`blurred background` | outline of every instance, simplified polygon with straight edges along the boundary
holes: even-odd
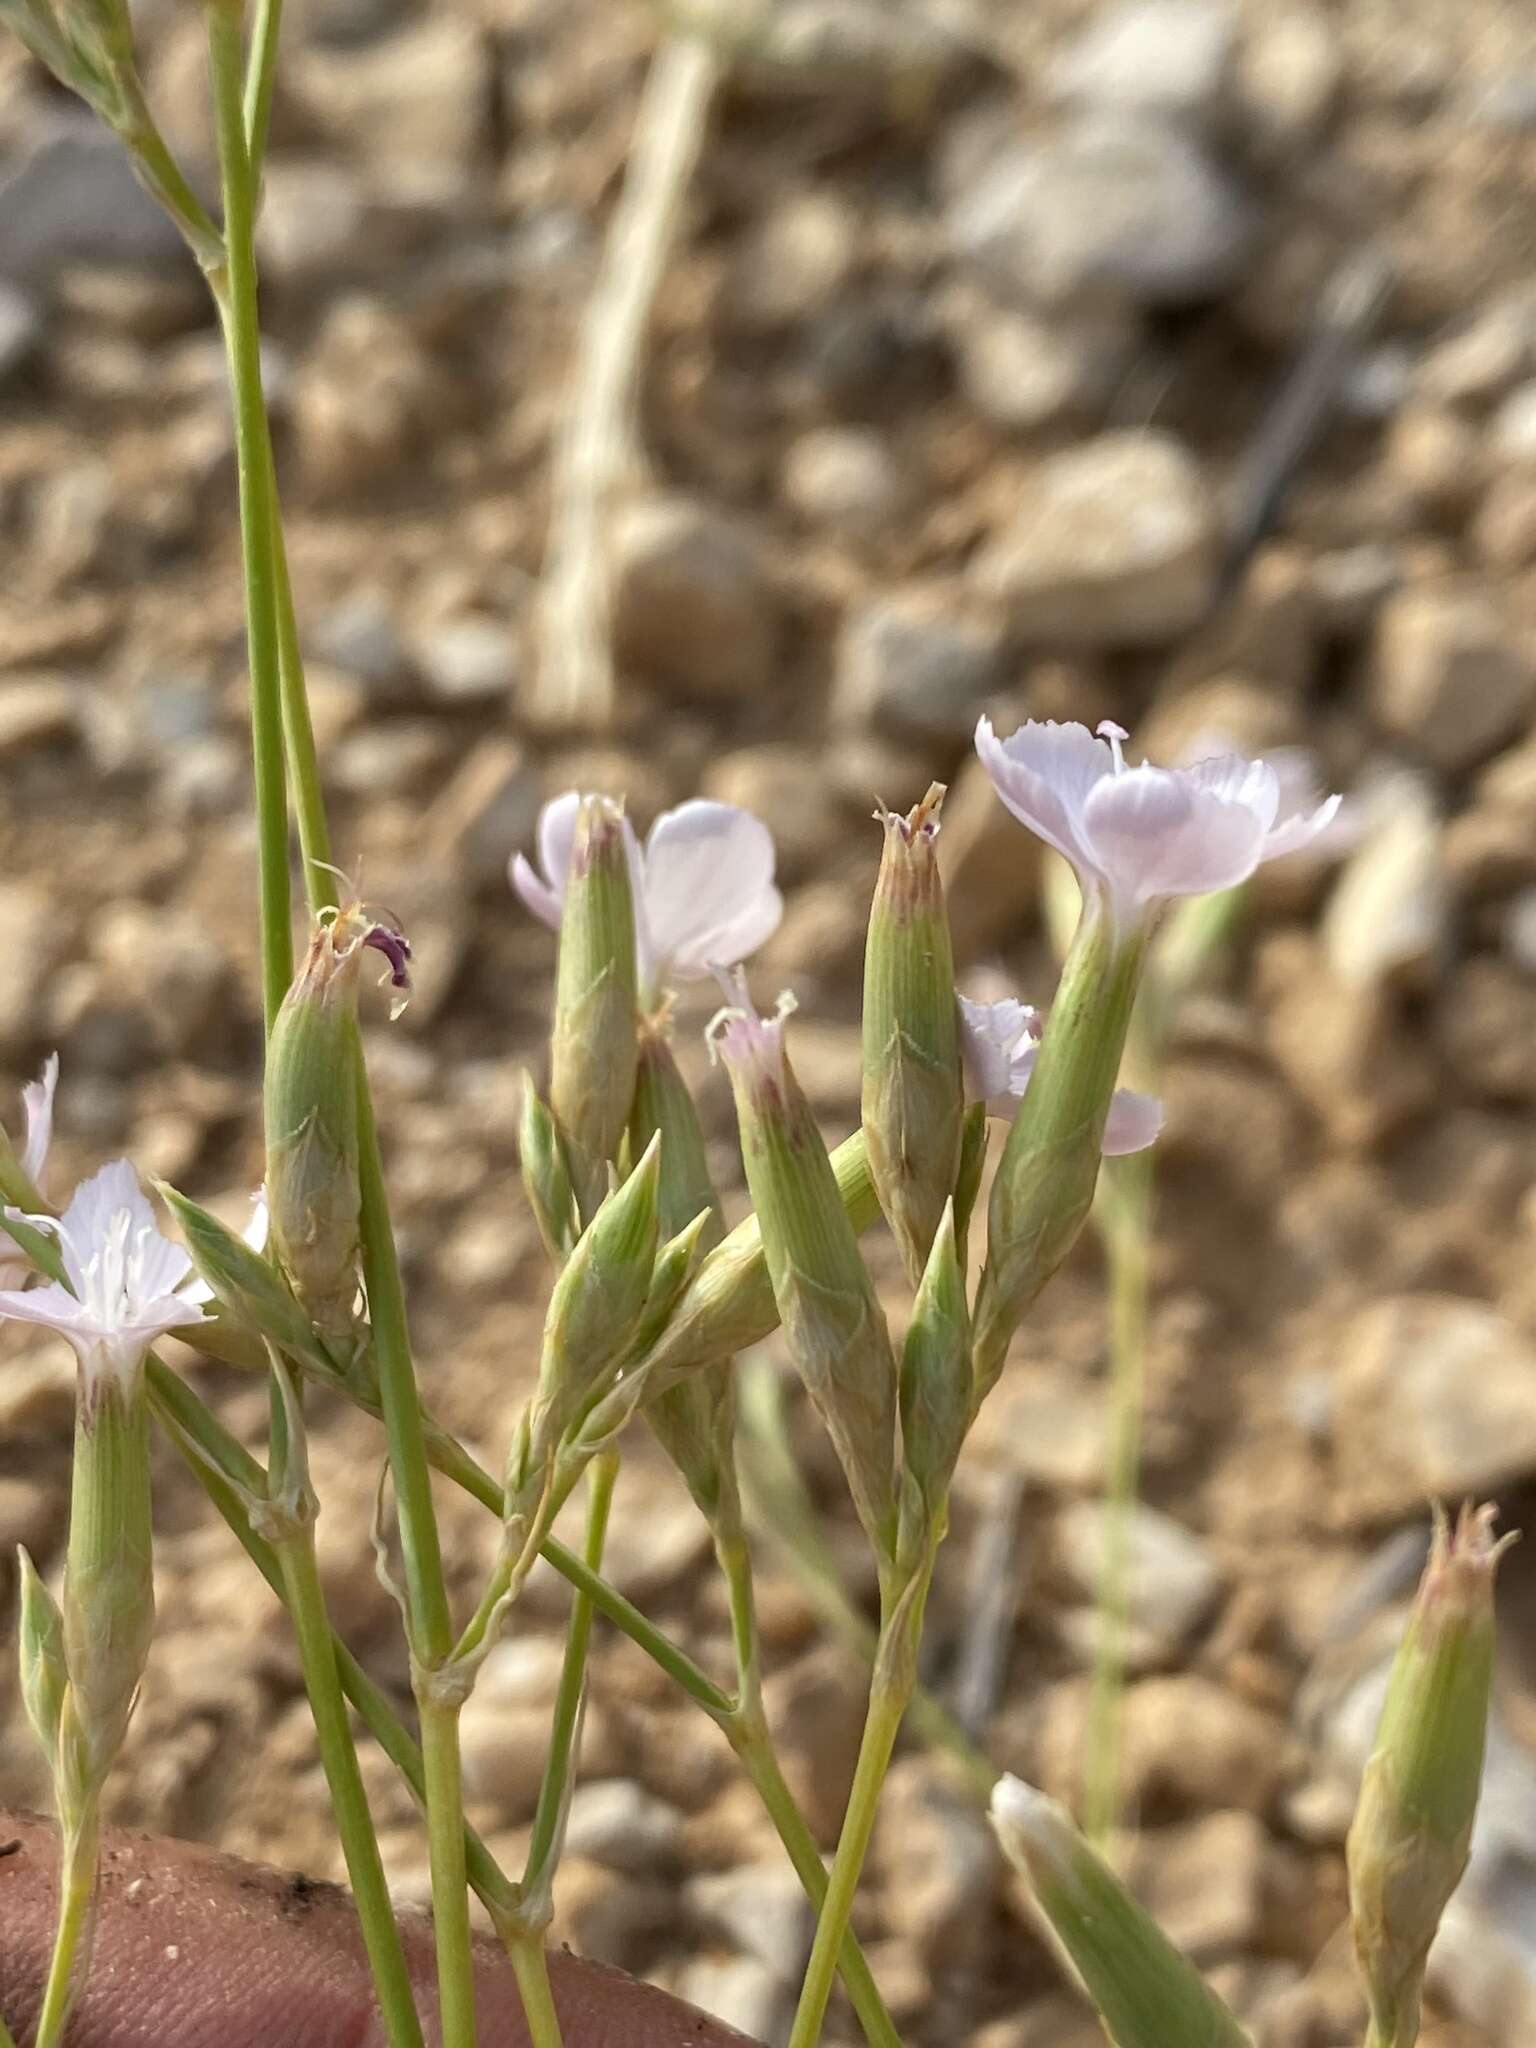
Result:
[[[613,577],[613,716],[541,701],[535,600],[577,344],[662,20],[617,0],[291,0],[261,228],[268,372],[312,695],[345,861],[409,929],[421,970],[407,1015],[368,1028],[428,1398],[494,1466],[534,1368],[546,1273],[514,1163],[519,1067],[540,1062],[553,948],[505,886],[544,797],[574,785],[626,792],[637,823],[694,792],[750,805],[776,832],[788,912],[752,970],[758,996],[796,989],[795,1062],[833,1137],[856,1118],[862,927],[879,844],[868,812],[951,782],[943,842],[965,985],[1049,995],[1036,846],[992,798],[968,752],[976,715],[1120,720],[1147,754],[1302,743],[1357,801],[1358,839],[1338,860],[1273,868],[1173,1042],[1158,1170],[1145,1473],[1125,1736],[1135,1882],[1269,2048],[1358,2041],[1339,1845],[1433,1493],[1494,1495],[1518,1527],[1536,1492],[1536,30],[1524,2],[1045,0],[1035,8],[786,0],[693,98],[697,165],[680,196],[636,385],[635,447],[603,533]],[[254,886],[232,441],[220,350],[200,281],[110,142],[5,39],[0,45],[0,1066],[5,1106],[55,1046],[64,1065],[51,1192],[118,1150],[239,1219],[259,1174]],[[1104,1452],[1105,1323],[1102,1254],[1087,1238],[1029,1322],[965,1458],[932,1621],[930,1679],[1002,1765],[1071,1795],[1080,1758]],[[625,1643],[603,1628],[555,1932],[778,2040],[809,1941],[798,1889],[716,1733]],[[168,1455],[159,1476],[161,1636],[116,1792],[117,1816],[331,1876],[340,1868],[288,1628]],[[1099,2036],[1029,1927],[978,1816],[941,1761],[912,1741],[894,1772],[858,1926],[913,2048],[1085,2048]],[[1521,1550],[1509,1560],[1497,1723],[1474,1871],[1442,1945],[1433,2048],[1503,2048],[1536,2027],[1536,1576]],[[774,1728],[820,1837],[834,1840],[860,1717],[863,1674],[766,1536],[758,1549]],[[465,1716],[474,1818],[515,1863],[537,1788],[565,1609],[561,1583],[539,1575]],[[621,1587],[722,1674],[730,1641],[703,1523],[649,1441],[636,1437],[619,1488],[610,1565]],[[62,1346],[15,1327],[0,1333],[0,1551],[59,1557],[72,1387]],[[316,1403],[320,1538],[334,1618],[377,1677],[408,1699],[403,1647],[365,1540],[379,1451],[371,1425]],[[209,185],[200,14],[151,0],[138,10],[150,96],[174,145]],[[870,1592],[832,1460],[790,1397],[789,1426],[854,1592]],[[393,1773],[369,1760],[387,1859],[403,1895],[425,1894],[425,1850]],[[678,1026],[735,1210],[741,1201],[726,1091],[699,1056],[703,1001]],[[44,1799],[3,1659],[0,1798]],[[264,1443],[265,1391],[178,1354],[253,1448]],[[490,1561],[493,1527],[445,1493],[449,1556],[466,1597]]]

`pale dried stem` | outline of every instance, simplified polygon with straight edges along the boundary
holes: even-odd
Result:
[[[642,469],[635,418],[641,355],[657,290],[677,236],[687,190],[701,150],[711,102],[725,65],[716,47],[696,36],[675,34],[662,43],[652,59],[633,135],[624,184],[612,219],[597,283],[583,324],[571,397],[555,452],[550,523],[539,611],[539,660],[527,712],[534,723],[549,728],[606,726],[613,717],[615,688],[611,643],[612,604],[606,531],[617,492]]]

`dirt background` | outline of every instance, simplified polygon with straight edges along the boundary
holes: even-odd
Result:
[[[1267,875],[1221,974],[1184,1014],[1167,1079],[1149,1366],[1144,1554],[1126,1742],[1137,1882],[1270,2048],[1328,2048],[1360,2038],[1342,1923],[1342,1837],[1381,1669],[1423,1549],[1426,1496],[1494,1493],[1518,1526],[1536,1463],[1536,738],[1536,34],[1522,5],[1175,6],[921,12],[796,0],[780,27],[803,61],[754,54],[720,93],[645,360],[640,414],[651,471],[617,523],[621,717],[605,736],[538,734],[525,716],[552,433],[656,27],[636,5],[293,0],[262,229],[270,376],[298,595],[342,856],[410,930],[422,969],[412,1009],[368,1028],[424,1382],[441,1414],[495,1465],[533,1369],[545,1277],[514,1161],[518,1069],[541,1056],[551,950],[503,878],[544,797],[576,783],[626,792],[638,821],[698,790],[753,805],[777,833],[789,908],[753,979],[798,992],[797,1061],[832,1135],[856,1113],[861,926],[878,844],[868,809],[953,782],[945,844],[967,985],[1050,989],[1033,847],[984,792],[966,748],[976,713],[1120,719],[1154,756],[1215,730],[1248,747],[1304,742],[1358,802],[1364,835],[1347,859]],[[64,1069],[52,1190],[119,1150],[237,1217],[258,1176],[253,871],[230,422],[202,289],[116,159],[9,42],[0,45],[0,1056],[7,1101],[55,1046]],[[1071,1791],[1085,1690],[1106,1362],[1101,1263],[1086,1242],[1033,1317],[965,1460],[931,1627],[931,1682],[967,1693],[995,1762]],[[677,1988],[771,2042],[782,2035],[808,1928],[771,1836],[712,1730],[602,1628],[557,1934]],[[158,1472],[161,1638],[113,1800],[118,1817],[333,1876],[340,1868],[285,1625],[168,1453]],[[917,1744],[898,1763],[858,1922],[906,2039],[989,2048],[1076,2048],[1098,2037],[1034,1936],[964,1795]],[[1496,1740],[1475,1869],[1443,1948],[1434,2048],[1527,2041],[1536,2025],[1534,1561],[1510,1559]],[[834,1839],[856,1729],[861,1674],[765,1539],[760,1574],[775,1726],[821,1837]],[[559,1583],[540,1577],[468,1714],[473,1816],[515,1865],[535,1794],[564,1606]],[[622,1474],[611,1554],[619,1583],[722,1676],[730,1642],[703,1526],[650,1443],[637,1439]],[[1329,307],[1329,279],[1366,261],[1390,279],[1376,327],[1341,350],[1333,404],[1264,544],[1216,594],[1222,550],[1252,492],[1254,438]],[[59,1558],[71,1384],[60,1346],[13,1327],[0,1340],[0,1543]],[[314,1448],[328,1593],[348,1641],[405,1702],[404,1656],[365,1541],[379,1448],[371,1426],[319,1407]],[[207,175],[200,29],[190,11],[151,0],[140,15],[152,101],[188,162]],[[391,1873],[419,1896],[425,1855],[406,1798],[369,1762]],[[830,1458],[796,1411],[797,1441],[856,1590],[869,1592]],[[442,1496],[455,1587],[469,1599],[493,1543],[485,1517]],[[740,1192],[723,1087],[697,1059],[698,1004],[680,1021],[725,1183]],[[187,1361],[202,1391],[258,1450],[265,1395],[233,1374]],[[44,1799],[5,1670],[0,1798]]]

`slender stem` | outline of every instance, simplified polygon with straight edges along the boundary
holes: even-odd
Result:
[[[738,1717],[750,1721],[761,1716],[761,1656],[751,1561],[743,1530],[738,1522],[734,1529],[716,1530],[716,1555],[727,1589],[737,1674],[736,1709]]]
[[[253,176],[259,181],[264,162],[276,74],[276,62],[282,18],[282,0],[257,0],[252,28],[250,54],[245,73],[243,100],[244,130]]]
[[[60,1872],[60,1905],[54,1943],[33,2048],[61,2048],[81,1973],[88,1957],[94,1913],[100,1835],[99,1788],[88,1797],[83,1810],[66,1823],[61,1831]]]
[[[472,1945],[468,1910],[467,1873],[463,1827],[463,1798],[459,1737],[460,1701],[434,1695],[429,1685],[418,1693],[424,1775],[430,1870],[443,2048],[477,2048]]]
[[[1151,1181],[1148,1154],[1112,1162],[1116,1183],[1115,1219],[1104,1235],[1109,1266],[1111,1378],[1107,1482],[1095,1660],[1086,1727],[1084,1767],[1084,1832],[1102,1853],[1119,1819],[1119,1737],[1131,1595],[1133,1525],[1139,1486],[1143,1421]]]
[[[254,236],[255,187],[247,148],[242,101],[243,56],[238,12],[220,4],[206,10],[225,224],[226,267],[216,292],[226,340],[235,425],[251,692],[251,717],[259,849],[263,1001],[269,1026],[292,978],[292,965],[286,800],[272,542],[275,522],[270,454],[261,371]]]
[[[878,1802],[907,1703],[909,1689],[883,1681],[877,1664],[855,1775],[787,2048],[817,2048],[875,1821]]]
[[[726,1726],[726,1733],[743,1768],[771,1821],[810,1902],[820,1912],[827,1897],[829,1880],[821,1854],[784,1776],[762,1722],[743,1717]],[[838,1963],[844,1984],[870,2048],[901,2048],[900,2038],[885,2008],[864,1954],[850,1928],[843,1936]]]
[[[147,1366],[150,1397],[155,1412],[209,1498],[281,1603],[287,1604],[283,1577],[274,1550],[252,1529],[245,1502],[265,1494],[267,1481],[258,1464],[206,1409],[193,1392],[153,1356]],[[409,1785],[418,1802],[425,1804],[425,1787],[420,1749],[383,1694],[341,1641],[333,1636],[333,1649],[342,1688],[375,1739]],[[468,1878],[494,1918],[512,1909],[517,1893],[474,1830],[465,1826]]]
[[[274,485],[273,557],[282,713],[289,782],[310,907],[313,912],[335,899],[335,877],[331,871],[331,843],[319,770],[285,542],[277,511]]]
[[[550,1981],[542,1938],[535,1934],[509,1931],[505,1937],[505,1946],[512,1964],[524,2010],[530,2048],[561,2048],[563,2037]]]
[[[393,2048],[419,2048],[423,2037],[345,1707],[336,1654],[317,1565],[312,1524],[304,1522],[276,1544],[286,1604],[293,1623],[318,1744],[387,2037]]]
[[[443,2048],[475,2048],[474,1984],[464,1849],[458,1716],[461,1704],[439,1683],[453,1647],[453,1629],[431,1489],[425,1428],[413,1366],[403,1289],[388,1211],[376,1126],[360,1046],[357,1061],[362,1262],[406,1578],[406,1605],[420,1717]]]

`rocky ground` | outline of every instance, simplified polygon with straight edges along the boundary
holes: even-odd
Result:
[[[945,11],[789,0],[782,29],[803,60],[744,63],[723,93],[662,294],[641,399],[653,477],[617,523],[621,719],[604,737],[550,739],[525,716],[551,436],[655,25],[643,7],[541,0],[294,0],[262,226],[270,373],[313,693],[346,858],[417,943],[420,991],[400,1025],[369,1030],[425,1375],[440,1412],[495,1463],[532,1368],[544,1275],[514,1167],[517,1077],[544,1030],[550,947],[504,886],[543,796],[577,782],[627,791],[638,819],[698,789],[754,806],[777,831],[790,907],[757,980],[799,992],[798,1063],[832,1132],[854,1117],[862,915],[877,848],[868,808],[952,780],[946,835],[961,959],[1039,995],[1050,980],[1030,846],[981,788],[966,742],[977,713],[1120,719],[1154,755],[1216,729],[1246,746],[1305,741],[1361,800],[1367,831],[1343,867],[1267,878],[1224,976],[1185,1013],[1166,1090],[1129,1764],[1138,1882],[1271,2048],[1343,2048],[1361,2027],[1341,1926],[1341,1839],[1383,1660],[1423,1548],[1425,1495],[1495,1492],[1516,1525],[1536,1495],[1536,737],[1536,55],[1524,6],[1193,0]],[[0,45],[0,873],[0,1060],[9,1086],[62,1052],[60,1180],[117,1150],[237,1214],[255,1178],[257,1005],[231,430],[202,289],[116,157],[7,43]],[[601,1634],[557,1931],[775,2039],[808,1939],[798,1895],[719,1741],[626,1644]],[[1102,1447],[1103,1275],[1086,1245],[1040,1306],[967,1457],[931,1634],[940,1691],[1002,1649],[978,1710],[995,1761],[1070,1790],[1081,1728]],[[160,1489],[162,1632],[117,1800],[119,1816],[331,1874],[339,1869],[286,1627],[169,1462]],[[912,2043],[1071,2048],[1098,2038],[1022,1917],[976,1813],[917,1744],[897,1768],[859,1925]],[[1510,1559],[1498,1728],[1476,1867],[1444,1949],[1434,2048],[1512,2045],[1536,2027],[1534,1565]],[[775,1723],[819,1832],[834,1836],[861,1677],[765,1540],[761,1571]],[[489,1667],[465,1729],[476,1819],[513,1858],[530,1817],[562,1618],[559,1586],[536,1579],[522,1625]],[[618,1495],[614,1574],[700,1657],[723,1670],[729,1639],[703,1526],[649,1444],[636,1443]],[[58,1555],[70,1387],[57,1346],[8,1330],[0,1394],[0,1544]],[[403,1656],[365,1541],[378,1444],[354,1417],[321,1412],[314,1442],[328,1591],[349,1641],[404,1696]],[[1259,496],[1255,437],[1284,378],[1370,273],[1385,285],[1374,334],[1355,336],[1313,451],[1256,555],[1237,547]],[[141,10],[152,98],[188,160],[206,167],[199,23],[167,0]],[[409,1805],[382,1767],[369,1772],[401,1889],[424,1883]],[[444,1497],[454,1573],[467,1594],[490,1555],[488,1522]],[[265,1398],[229,1374],[188,1368],[257,1447]],[[0,1797],[43,1796],[20,1734],[0,1756]],[[829,1523],[845,1515],[825,1451],[795,1420]],[[721,1084],[702,1079],[724,1178],[738,1186]],[[993,1637],[978,1642],[973,1587],[1002,1579]]]

